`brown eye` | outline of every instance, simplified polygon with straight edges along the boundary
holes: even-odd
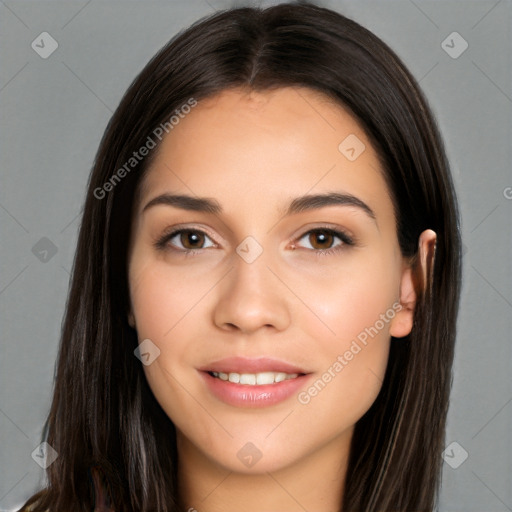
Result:
[[[207,234],[200,230],[192,229],[178,229],[168,234],[164,234],[160,239],[155,242],[156,248],[160,250],[168,249],[185,253],[193,254],[197,251],[215,246],[215,244],[211,242],[211,238]]]
[[[334,236],[330,232],[323,230],[310,231],[308,240],[311,244],[313,248],[322,250],[323,249],[329,249],[333,242]]]
[[[305,248],[319,255],[325,255],[333,253],[337,251],[345,249],[349,246],[354,245],[354,240],[349,235],[342,231],[328,228],[317,228],[304,233],[300,239],[305,239],[305,243],[311,246]]]
[[[203,232],[197,231],[188,230],[184,230],[180,232],[180,241],[185,249],[195,249],[200,248],[204,243],[205,236]]]

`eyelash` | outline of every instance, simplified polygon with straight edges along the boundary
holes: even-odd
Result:
[[[340,239],[342,243],[334,247],[327,249],[305,249],[313,252],[319,257],[331,255],[346,249],[348,246],[352,246],[355,244],[354,239],[344,232],[328,227],[318,227],[305,232],[296,240],[300,240],[309,234],[317,232],[324,233],[331,235]],[[168,245],[169,240],[182,233],[199,233],[211,238],[207,233],[200,229],[188,228],[181,228],[163,234],[154,244],[156,249],[162,251],[168,248],[172,251],[183,253],[186,257],[191,256],[195,256],[205,249],[177,249]]]

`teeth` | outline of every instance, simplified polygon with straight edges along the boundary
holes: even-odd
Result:
[[[240,375],[236,373],[230,373],[228,379],[231,382],[235,383],[239,383],[240,381]]]
[[[286,379],[287,374],[285,373],[276,373],[274,377],[274,381],[276,382],[280,382]],[[295,373],[294,375],[296,375]]]
[[[257,376],[253,374],[241,374],[240,377],[240,384],[255,385],[257,380],[256,378]]]
[[[221,372],[211,372],[213,376],[222,380],[246,385],[261,385],[278,383],[287,380],[297,378],[299,374],[296,373],[292,374],[288,374],[281,372],[265,372],[254,374],[241,374],[233,372],[228,374]]]

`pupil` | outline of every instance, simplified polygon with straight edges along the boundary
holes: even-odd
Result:
[[[193,232],[186,232],[182,234],[184,234],[186,238],[186,244],[183,245],[187,246],[187,244],[189,244],[193,246],[200,240],[200,238],[197,233]]]
[[[320,245],[325,244],[328,239],[331,235],[325,232],[318,232],[315,234],[314,235],[316,239],[316,242],[320,244]]]

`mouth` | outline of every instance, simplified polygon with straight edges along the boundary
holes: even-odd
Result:
[[[277,382],[283,380],[281,373],[286,376],[295,375],[303,375],[308,373],[304,368],[289,362],[283,360],[267,357],[250,358],[237,356],[229,357],[214,361],[200,368],[198,370],[219,374],[215,376],[228,381],[230,374],[243,376],[246,375],[257,375],[270,374],[279,375]],[[222,374],[228,375],[227,379],[223,378]],[[252,378],[248,378],[248,383],[252,383]]]
[[[292,373],[290,374],[282,372],[274,372],[272,371],[256,373],[242,373],[232,372],[228,373],[211,371],[206,373],[208,373],[213,377],[225,381],[248,386],[271,385],[287,380],[295,379],[300,376],[305,375],[304,373]]]
[[[226,404],[237,407],[267,407],[284,401],[297,394],[300,388],[305,385],[312,373],[291,363],[269,358],[262,358],[252,359],[237,357],[233,357],[216,361],[199,369],[208,390],[213,396]]]

